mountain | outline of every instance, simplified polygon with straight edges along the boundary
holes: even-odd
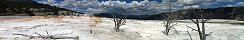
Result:
[[[1,0],[0,3],[0,14],[1,12],[0,16],[35,16],[35,12],[44,12],[42,13],[37,13],[40,14],[45,14],[45,12],[48,13],[49,12],[53,12],[55,16],[56,15],[58,15],[56,14],[60,11],[69,11],[74,12],[76,11],[67,10],[69,9],[60,8],[53,6],[52,6],[45,4],[38,3],[34,1],[30,0]],[[80,12],[75,12],[78,13]]]
[[[241,7],[224,7],[216,8],[202,9],[191,9],[176,11],[171,14],[178,14],[179,15],[178,19],[189,19],[190,16],[195,16],[192,14],[196,11],[201,11],[199,10],[204,11],[201,13],[205,13],[209,15],[208,16],[204,18],[217,19],[229,19],[240,20],[244,20],[244,7],[243,6]],[[162,19],[164,18],[160,15],[165,15],[165,13],[161,13],[161,14],[152,15],[149,17],[144,19]]]
[[[126,19],[144,19],[151,16],[152,15],[123,15],[126,16]],[[113,15],[110,13],[100,13],[96,14],[92,14],[95,16],[104,17],[110,18],[113,18]],[[112,13],[117,16],[121,14],[118,14]]]
[[[244,6],[240,6],[242,7],[224,7],[216,8],[202,9],[191,9],[181,10],[173,12],[171,12],[173,13],[169,15],[174,15],[179,17],[176,19],[189,19],[189,16],[193,16],[194,11],[199,11],[200,10],[204,12],[202,13],[210,13],[212,14],[208,14],[210,15],[205,18],[218,19],[231,19],[240,20],[244,20]],[[165,14],[169,12],[165,12],[165,13],[158,14],[148,15],[128,15],[127,18],[130,19],[135,19],[150,20],[160,20],[165,18],[162,16],[167,16]],[[100,14],[93,14],[96,16],[111,17],[109,18],[113,17],[108,13],[102,13]]]

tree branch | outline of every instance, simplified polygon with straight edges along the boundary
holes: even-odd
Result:
[[[188,25],[186,25],[188,29],[189,28],[193,30],[191,31],[198,31],[198,30],[188,26]]]

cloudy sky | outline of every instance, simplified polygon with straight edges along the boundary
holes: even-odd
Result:
[[[113,1],[105,0],[34,0],[40,3],[47,4],[55,6],[72,10],[84,13],[99,13],[106,12],[115,13],[119,13],[121,12],[121,8],[127,11],[124,11],[128,14],[138,14],[136,15],[145,14],[155,14],[164,12],[168,10],[169,8],[168,4],[169,4],[170,1],[169,0],[111,0]],[[244,0],[173,0],[171,1],[173,4],[173,10],[177,11],[178,10],[186,9],[191,8],[211,8],[226,7],[243,6],[244,6]]]

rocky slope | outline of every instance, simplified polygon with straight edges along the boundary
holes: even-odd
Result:
[[[193,14],[195,10],[196,11],[202,10],[204,14],[205,13],[212,13],[208,15],[211,15],[206,18],[219,19],[230,19],[243,20],[244,18],[244,13],[243,15],[244,9],[244,7],[220,7],[222,8],[217,8],[203,9],[191,9],[183,10],[172,12],[173,15],[179,15],[179,18],[177,19],[189,19],[188,15],[189,16],[192,16],[192,12]],[[136,19],[151,20],[155,20],[164,19],[163,16],[160,15],[164,15],[165,17],[165,13],[160,13],[162,14],[147,15],[128,15],[127,18],[130,19]],[[99,14],[93,14],[96,16],[111,17],[113,16],[108,13],[101,13]]]
[[[189,16],[193,16],[194,11],[195,13],[199,13],[201,12],[196,12],[197,11],[201,11],[199,10],[204,11],[202,12],[207,14],[209,15],[205,18],[218,19],[228,19],[243,20],[244,18],[244,13],[243,15],[244,9],[244,7],[220,7],[222,8],[217,8],[203,9],[192,9],[182,10],[174,12],[172,13],[175,14],[179,14],[179,19],[189,19]],[[161,15],[165,15],[165,13],[163,13],[159,14],[153,15],[145,19],[163,19]]]
[[[53,12],[57,13],[59,11],[71,11],[71,10],[66,9],[62,8],[57,8],[59,7],[52,6],[45,4],[41,4],[31,0],[1,0],[0,3],[0,16],[17,16],[15,15],[22,16],[34,16],[33,12]],[[72,11],[72,12],[76,12],[74,11]]]

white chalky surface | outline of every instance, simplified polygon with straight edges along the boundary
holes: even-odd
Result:
[[[0,40],[29,40],[29,38],[27,37],[22,36],[18,35],[11,35],[14,34],[26,34],[35,36],[39,36],[34,32],[44,35],[51,35],[66,36],[74,37],[78,36],[79,38],[79,40],[190,40],[189,36],[186,31],[187,31],[187,29],[186,25],[190,26],[191,27],[196,28],[195,24],[193,23],[189,20],[176,20],[176,23],[178,23],[178,26],[175,27],[176,29],[179,33],[177,34],[173,31],[172,30],[169,36],[164,35],[162,32],[163,31],[165,27],[163,27],[163,21],[155,20],[127,20],[127,21],[126,25],[124,25],[120,28],[124,31],[122,32],[115,32],[113,28],[114,24],[109,18],[102,18],[102,23],[97,24],[95,28],[89,27],[90,23],[90,18],[88,17],[77,17],[69,18],[71,17],[66,17],[61,20],[60,20],[56,18],[36,18],[29,21],[8,22],[0,22]],[[244,25],[234,23],[244,23],[243,21],[226,20],[220,19],[211,19],[213,20],[208,21],[212,23],[206,23],[207,27],[206,28],[206,33],[213,32],[211,35],[207,36],[207,40],[244,40]],[[198,35],[198,33],[194,31],[189,31],[193,38],[193,40],[199,40]],[[34,39],[31,40],[42,40],[44,39],[36,38]],[[72,39],[59,39],[62,40],[74,40]],[[93,30],[93,32],[91,35],[90,30]],[[63,35],[57,35],[59,34],[65,34]],[[46,31],[49,33],[49,34],[46,33]]]

